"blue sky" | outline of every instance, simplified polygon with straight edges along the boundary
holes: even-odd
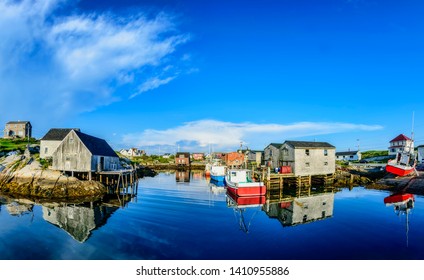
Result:
[[[424,143],[423,75],[424,71],[423,2],[419,1],[304,0],[224,1],[176,1],[166,0],[146,1],[28,0],[20,1],[0,0],[0,124],[12,120],[31,120],[35,137],[42,137],[51,127],[79,127],[85,132],[107,140],[115,149],[137,147],[152,153],[183,151],[229,151],[237,149],[241,143],[252,149],[262,149],[272,142],[281,143],[288,140],[326,141],[336,146],[338,151],[353,150],[387,149],[390,140],[401,133],[411,136],[413,114],[416,145]]]

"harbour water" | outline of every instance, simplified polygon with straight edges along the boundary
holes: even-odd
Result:
[[[386,191],[369,190],[363,187],[345,188],[313,188],[306,191],[287,190],[274,196],[248,201],[239,201],[227,195],[225,188],[211,183],[199,172],[177,172],[173,173],[161,173],[157,176],[140,179],[136,197],[112,196],[100,201],[81,203],[46,203],[24,199],[14,199],[0,194],[0,259],[5,260],[94,260],[141,260],[145,259],[164,260],[214,259],[219,260],[359,260],[424,259],[424,197],[415,196],[415,201],[408,211],[397,211],[393,205],[385,205],[384,198],[391,194]]]

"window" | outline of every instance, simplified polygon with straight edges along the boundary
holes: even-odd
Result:
[[[324,162],[324,165],[327,166],[328,164],[328,162]]]
[[[306,149],[305,151],[305,155],[309,156],[310,154],[309,149]]]
[[[351,154],[350,159],[353,159],[355,157],[352,155]]]
[[[73,143],[74,139],[73,137],[70,137],[69,140],[70,143]]]
[[[46,155],[48,152],[48,147],[45,147],[45,151],[44,151]]]
[[[324,156],[328,156],[328,150],[325,149],[324,152]]]
[[[308,162],[306,162],[305,165],[306,167],[310,167],[310,163]]]
[[[283,151],[283,155],[287,156],[288,154],[288,149],[284,148]]]

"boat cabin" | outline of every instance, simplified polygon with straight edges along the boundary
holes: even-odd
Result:
[[[253,182],[252,178],[252,174],[250,170],[229,170],[228,174],[228,178],[231,182],[236,183],[249,182]]]

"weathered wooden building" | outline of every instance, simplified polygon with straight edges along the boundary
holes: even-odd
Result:
[[[76,172],[95,172],[116,170],[120,168],[120,163],[119,158],[113,149],[108,144],[105,140],[92,136],[83,133],[72,129],[65,137],[52,155],[52,168],[56,170]]]
[[[359,151],[346,151],[342,152],[336,152],[336,160],[343,161],[356,161],[361,160],[361,152]]]
[[[275,168],[280,166],[280,161],[279,163],[280,157],[280,149],[282,145],[281,143],[270,143],[264,150],[263,158],[264,162],[265,165],[272,168]]]
[[[56,150],[62,141],[69,133],[72,129],[70,128],[53,128],[48,131],[40,141],[40,158],[44,159],[51,158],[53,154]],[[80,131],[79,129],[75,128],[74,130],[76,131]]]
[[[6,123],[4,131],[4,138],[21,138],[32,137],[32,126],[30,122],[28,121],[11,121],[7,123]]]
[[[335,173],[335,147],[327,142],[290,141],[285,141],[280,148],[280,162],[281,166],[290,166],[292,172],[296,176],[325,175]]]
[[[189,167],[191,162],[190,159],[190,153],[186,152],[177,152],[175,156],[175,163],[177,166],[188,167]]]

